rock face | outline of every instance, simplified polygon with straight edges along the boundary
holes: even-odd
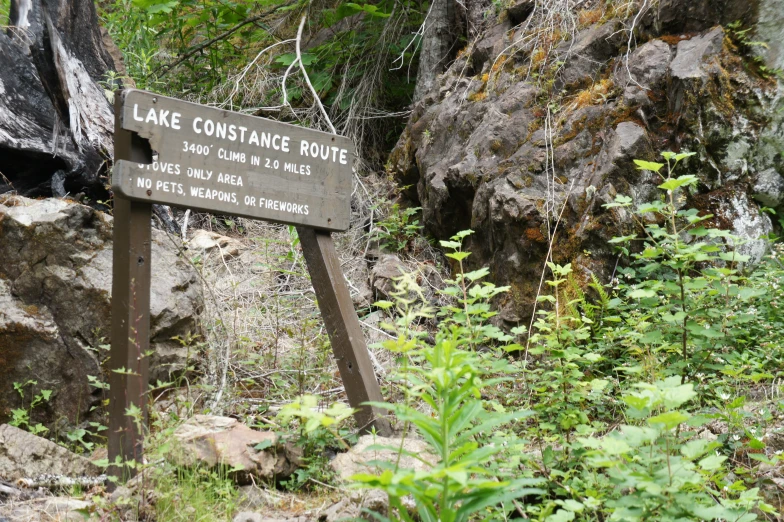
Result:
[[[7,197],[0,200],[0,347],[0,420],[7,419],[11,408],[29,407],[32,394],[45,389],[53,392],[49,401],[33,409],[32,419],[50,426],[69,427],[85,420],[93,407],[100,405],[104,391],[89,384],[89,375],[103,381],[101,364],[109,353],[105,349],[110,331],[112,261],[112,217],[88,207],[59,199],[33,200],[21,197]],[[179,257],[175,249],[163,233],[153,230],[152,266],[164,266],[167,270],[153,270],[151,300],[151,378],[164,380],[184,368],[189,349],[173,338],[201,332],[197,318],[201,308],[201,285],[193,268]],[[24,384],[30,378],[38,383],[26,387],[23,399],[13,388],[14,383]]]
[[[0,478],[10,481],[14,481],[24,478],[35,478],[44,474],[65,476],[70,478],[86,476],[96,476],[100,474],[100,469],[87,459],[73,453],[53,442],[4,423],[0,428]]]
[[[178,465],[189,466],[201,465],[211,468],[221,465],[231,470],[234,479],[241,484],[251,483],[253,478],[265,480],[287,478],[298,468],[300,453],[292,446],[278,447],[278,438],[275,433],[254,431],[233,418],[207,415],[196,415],[177,428],[174,435],[179,443],[178,451],[172,452],[172,457]],[[261,449],[254,449],[261,444]]]
[[[739,19],[753,25],[759,15],[758,35],[771,43],[764,55],[771,67],[784,63],[781,43],[782,0],[763,0],[759,3],[724,0],[720,2],[668,0],[639,16],[639,44],[628,53],[628,20],[583,21],[573,37],[557,45],[548,68],[540,65],[544,51],[519,47],[536,28],[535,12],[529,21],[512,28],[512,15],[500,17],[473,46],[468,47],[417,106],[389,161],[401,185],[414,186],[406,194],[423,208],[423,225],[440,240],[466,228],[478,232],[467,239],[470,267],[489,266],[495,282],[512,286],[511,292],[499,302],[500,318],[510,324],[527,323],[551,240],[553,260],[561,264],[571,263],[580,281],[589,282],[591,274],[608,283],[617,257],[608,241],[631,226],[629,215],[602,207],[621,193],[640,203],[659,197],[658,180],[634,167],[633,159],[655,160],[665,150],[697,152],[679,172],[698,175],[700,183],[682,204],[715,215],[707,224],[729,230],[748,242],[739,248],[757,262],[766,249],[759,237],[774,230],[772,222],[759,206],[784,207],[784,114],[781,110],[784,88],[754,62],[753,50],[731,30],[719,26]]]

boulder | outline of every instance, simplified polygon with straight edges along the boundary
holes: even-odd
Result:
[[[613,79],[616,86],[623,89],[623,97],[626,104],[630,106],[638,105],[644,107],[651,105],[652,101],[648,94],[652,92],[659,91],[665,87],[664,82],[668,77],[669,69],[673,53],[670,45],[659,39],[655,39],[644,44],[634,50],[624,64],[616,70]]]
[[[7,196],[0,200],[0,336],[0,421],[9,417],[10,408],[29,407],[31,395],[47,389],[53,392],[48,403],[32,410],[33,419],[50,427],[56,423],[63,430],[87,419],[94,407],[100,406],[104,390],[90,384],[89,376],[103,381],[101,364],[106,358],[110,332],[112,261],[112,217],[89,207],[61,199],[34,200],[16,196]],[[152,261],[154,267],[167,267],[152,270],[151,301],[151,379],[166,381],[184,369],[194,349],[179,342],[200,333],[198,318],[202,305],[201,285],[194,268],[182,259],[171,241],[161,231],[153,230]],[[29,378],[35,381],[21,398],[14,389],[14,383],[25,384]]]
[[[233,418],[207,415],[195,415],[176,429],[174,435],[179,449],[171,454],[171,458],[177,465],[190,467],[203,466],[210,468],[222,466],[230,470],[234,480],[240,484],[250,484],[254,479],[269,480],[288,478],[298,467],[302,451],[290,444],[283,446],[278,444],[278,436],[273,432],[262,432],[253,430]]]
[[[44,474],[69,477],[96,476],[100,475],[100,469],[87,459],[71,452],[65,448],[55,443],[13,426],[2,424],[0,428],[0,478],[10,481],[14,481],[24,478],[34,478]]]
[[[631,217],[626,210],[603,207],[618,195],[629,195],[638,204],[660,197],[659,177],[636,169],[633,159],[659,161],[661,151],[691,151],[697,154],[679,165],[677,174],[694,174],[700,183],[685,196],[684,206],[717,216],[713,223],[747,241],[740,250],[759,261],[765,246],[758,238],[774,228],[769,218],[759,215],[759,203],[780,205],[784,172],[780,144],[784,139],[783,89],[780,82],[758,75],[721,27],[727,13],[746,11],[748,6],[736,0],[722,0],[720,9],[706,1],[667,0],[689,11],[683,19],[658,23],[647,16],[669,20],[674,12],[652,9],[637,20],[645,43],[628,50],[628,35],[617,29],[633,21],[612,19],[583,27],[559,44],[551,73],[540,69],[538,79],[528,75],[532,50],[524,48],[506,50],[510,58],[494,72],[493,81],[485,83],[462,55],[440,79],[440,97],[429,97],[414,105],[410,120],[390,157],[389,168],[414,204],[422,207],[422,225],[436,239],[446,240],[460,230],[473,229],[476,233],[466,238],[464,248],[472,253],[465,265],[469,271],[487,265],[496,284],[511,286],[510,293],[497,299],[498,319],[508,327],[529,323],[546,257],[561,265],[571,263],[577,280],[608,282],[618,257],[608,240],[627,234]],[[764,34],[772,46],[764,51],[773,65],[779,60],[776,25],[767,23]],[[522,41],[542,30],[535,15],[517,29],[513,40]],[[487,49],[507,44],[509,37],[490,30],[477,40]],[[667,33],[668,28],[689,26],[688,32]],[[782,0],[764,0],[766,6]]]

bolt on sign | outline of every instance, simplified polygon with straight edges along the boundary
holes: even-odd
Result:
[[[148,164],[120,161],[114,169],[113,186],[114,192],[132,200],[159,203],[334,231],[346,230],[349,226],[353,144],[347,138],[271,120],[208,107],[136,90],[126,91],[120,119],[122,128],[148,140],[154,153],[153,162]]]
[[[383,399],[330,233],[349,227],[352,166],[354,146],[348,138],[261,118],[191,103],[138,90],[128,90],[115,93],[115,159],[112,176],[114,196],[114,241],[113,258],[109,454],[113,474],[127,479],[137,468],[129,463],[141,461],[147,401],[151,264],[151,204],[163,204],[296,225],[304,255],[321,312],[350,405],[357,409],[355,417],[361,430],[372,428],[383,435],[391,432],[388,422],[376,408],[363,404]]]

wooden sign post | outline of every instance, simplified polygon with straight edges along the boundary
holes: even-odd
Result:
[[[111,182],[115,198],[110,398],[109,461],[141,461],[142,428],[146,420],[149,336],[151,205],[157,203],[296,225],[306,262],[350,405],[358,410],[355,419],[363,431],[373,427],[382,435],[392,432],[386,418],[378,411],[362,403],[383,400],[330,233],[349,228],[353,143],[347,138],[262,118],[208,107],[137,90],[118,91],[115,100],[115,160]],[[131,468],[115,469],[125,478],[134,473]]]

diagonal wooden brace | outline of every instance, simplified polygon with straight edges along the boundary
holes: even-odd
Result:
[[[379,409],[362,404],[369,401],[379,402],[383,400],[380,389],[357,316],[342,272],[339,259],[330,233],[319,231],[306,227],[296,227],[319,306],[351,407],[358,409],[355,418],[362,432],[368,432],[372,426],[381,436],[391,436],[392,430],[388,420]]]

